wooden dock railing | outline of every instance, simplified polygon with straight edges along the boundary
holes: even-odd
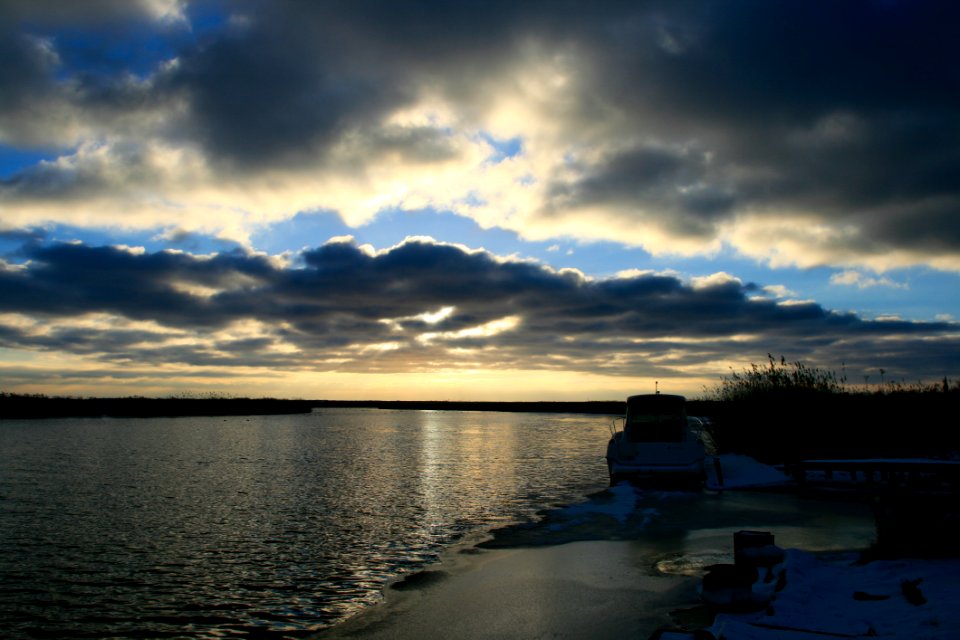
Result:
[[[844,489],[869,492],[896,489],[953,493],[960,492],[960,461],[907,459],[850,459],[826,460],[806,460],[784,465],[784,470],[802,488],[821,488]]]

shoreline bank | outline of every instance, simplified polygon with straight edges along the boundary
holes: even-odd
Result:
[[[428,570],[429,580],[412,580],[412,586],[404,588],[404,581],[386,590],[384,602],[314,636],[316,640],[355,638],[371,640],[517,638],[619,639],[627,629],[631,637],[645,638],[671,621],[670,613],[680,605],[696,606],[698,579],[682,575],[656,574],[648,564],[649,557],[642,544],[630,541],[599,540],[535,547],[464,550],[446,557],[444,563]]]
[[[570,640],[632,637],[644,640],[660,629],[690,624],[704,629],[712,622],[698,594],[706,566],[733,561],[733,533],[742,528],[774,530],[778,543],[821,553],[840,554],[868,547],[875,535],[868,507],[817,501],[790,495],[727,492],[713,495],[678,492],[643,491],[624,483],[588,497],[587,501],[547,510],[537,522],[515,524],[495,530],[490,538],[464,543],[445,552],[441,561],[385,590],[380,603],[315,636],[318,640],[354,638],[375,640],[429,638],[566,638]]]
[[[577,414],[623,416],[627,404],[623,401],[444,401],[339,400],[212,397],[208,398],[172,397],[165,398],[133,397],[104,398],[96,397],[68,397],[8,394],[0,393],[0,419],[32,419],[90,417],[180,417],[203,416],[274,415],[309,413],[314,409],[349,409],[353,408],[404,411],[464,411]],[[693,413],[707,413],[711,405],[709,401],[692,400],[688,403]]]
[[[529,402],[496,402],[452,401],[298,400],[263,398],[157,398],[135,397],[113,398],[89,398],[26,396],[0,394],[0,419],[36,419],[106,417],[129,418],[309,414],[315,409],[372,409],[402,411],[468,411],[611,415],[623,415],[626,403],[619,401],[561,402],[557,401]]]
[[[491,547],[464,546],[445,555],[441,562],[385,588],[383,602],[311,637],[315,640],[390,640],[556,638],[571,640],[611,640],[623,638],[714,638],[718,640],[810,640],[820,637],[942,639],[960,632],[960,612],[955,606],[960,589],[954,578],[960,571],[960,559],[890,559],[864,562],[862,550],[810,552],[789,548],[774,572],[783,578],[765,584],[761,574],[756,584],[773,595],[773,600],[755,611],[724,611],[705,605],[699,596],[706,563],[730,562],[719,554],[684,559],[657,552],[650,540],[611,540],[607,539],[518,547]]]

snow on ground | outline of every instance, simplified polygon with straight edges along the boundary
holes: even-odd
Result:
[[[706,488],[711,490],[768,487],[787,484],[791,482],[790,478],[779,470],[773,467],[759,462],[748,456],[733,454],[718,455],[708,457],[706,463]],[[718,462],[724,480],[721,484],[717,468]]]
[[[569,507],[569,514],[574,515],[580,510],[589,513],[608,515],[623,523],[632,515],[636,507],[637,495],[633,487],[628,484],[619,484],[612,487],[607,491],[613,496],[613,500],[604,504],[586,503]]]
[[[754,585],[754,592],[767,592],[773,599],[768,609],[753,613],[719,614],[711,630],[715,637],[730,640],[822,640],[826,637],[866,638],[881,637],[915,640],[960,638],[960,559],[910,559],[878,561],[857,565],[858,554],[821,557],[796,549],[788,551],[784,563],[774,570],[785,572],[786,586],[782,591],[773,593],[775,582]],[[792,480],[779,470],[742,455],[717,456],[724,478],[721,486],[712,458],[708,458],[706,488],[711,489],[744,489],[789,484]]]
[[[783,564],[773,570],[785,570],[786,587],[776,594],[768,609],[753,613],[719,613],[711,630],[716,638],[727,640],[800,640],[829,637],[867,638],[880,637],[916,640],[960,638],[960,581],[960,559],[938,560],[890,560],[855,565],[858,555],[850,554],[829,558],[820,557],[798,550],[789,550]]]
[[[960,637],[960,559],[923,560],[919,559],[887,560],[858,565],[859,554],[816,555],[792,548],[774,571],[784,573],[786,587],[775,592],[777,580],[755,583],[753,591],[771,596],[770,606],[754,613],[719,613],[710,631],[719,640],[822,640],[826,638],[893,638],[915,640],[946,640]],[[664,518],[659,509],[649,506],[651,501],[679,498],[693,494],[650,490],[622,482],[584,501],[549,512],[541,528],[551,535],[571,535],[575,540],[578,532],[588,531],[592,536],[623,535],[625,530],[642,533],[653,521]],[[793,480],[776,468],[742,455],[707,457],[705,487],[710,490],[767,488],[791,484]],[[713,460],[718,460],[724,478],[721,486]]]
[[[753,587],[753,592],[771,597],[770,605],[754,613],[719,613],[709,631],[719,640],[822,640],[826,638],[891,638],[915,640],[960,640],[960,559],[921,559],[887,560],[858,564],[858,553],[813,554],[792,548],[772,571],[785,577],[783,589],[775,592],[779,580],[762,581],[767,569],[761,569],[761,578]],[[551,511],[538,527],[521,527],[520,543],[538,543],[639,535],[653,523],[670,517],[671,510],[697,494],[654,490],[623,482],[593,496],[589,500]],[[742,455],[717,455],[724,481],[721,487],[712,456],[707,458],[706,488],[712,490],[766,488],[791,484],[792,480],[778,469]],[[684,631],[676,637],[692,637]],[[532,536],[539,531],[547,536]]]
[[[634,486],[626,482],[622,482],[607,489],[601,497],[584,502],[567,506],[557,513],[567,523],[578,523],[591,516],[599,515],[612,517],[622,525],[626,523],[629,518],[634,517],[639,513],[646,522],[660,514],[657,510],[650,508],[637,510],[637,504],[640,494]],[[560,523],[555,523],[553,527],[558,528]]]

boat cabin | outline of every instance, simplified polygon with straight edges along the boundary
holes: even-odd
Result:
[[[640,443],[669,442],[683,442],[686,437],[687,427],[686,400],[683,396],[662,394],[632,396],[628,398],[623,431],[627,441]]]

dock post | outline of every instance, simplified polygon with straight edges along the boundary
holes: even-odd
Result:
[[[720,459],[718,456],[714,456],[713,461],[716,475],[719,486],[722,487],[724,486],[724,479],[722,467]]]

